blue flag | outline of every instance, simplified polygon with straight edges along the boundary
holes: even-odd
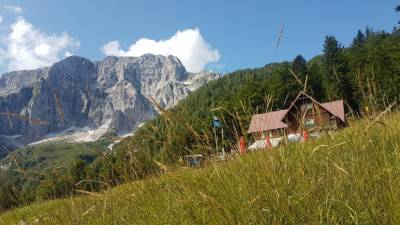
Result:
[[[220,128],[221,127],[221,123],[219,119],[215,116],[213,116],[213,127],[216,128]]]

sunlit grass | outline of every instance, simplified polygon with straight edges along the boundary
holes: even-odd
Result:
[[[400,224],[400,114],[392,114],[382,119],[382,123],[373,123],[367,119],[352,122],[350,127],[319,140],[296,144],[268,151],[262,151],[238,157],[230,162],[212,164],[202,169],[187,169],[123,185],[101,193],[94,193],[87,196],[44,202],[0,214],[0,224],[20,224],[23,220],[27,224],[244,224]]]

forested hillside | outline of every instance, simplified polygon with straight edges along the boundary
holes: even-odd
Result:
[[[350,47],[345,48],[332,36],[327,36],[323,45],[323,54],[312,59],[307,62],[301,55],[295,57],[293,61],[267,65],[262,68],[251,69],[234,72],[208,84],[189,96],[171,111],[167,111],[144,127],[138,130],[135,136],[127,139],[118,148],[132,151],[147,152],[153,157],[163,162],[173,163],[179,161],[184,155],[195,152],[208,154],[215,151],[213,128],[211,124],[213,115],[221,119],[225,129],[217,131],[218,139],[222,139],[222,132],[224,132],[223,146],[228,150],[236,147],[239,136],[246,136],[250,118],[252,114],[267,111],[273,109],[284,109],[303,88],[318,100],[322,102],[330,100],[345,99],[348,113],[355,116],[371,113],[371,111],[383,110],[391,104],[398,101],[400,85],[400,34],[397,29],[393,33],[375,32],[368,28],[365,32],[359,31]]]
[[[56,171],[43,178],[38,188],[29,190],[37,194],[37,198],[57,198],[76,193],[76,190],[97,191],[118,184],[158,173],[161,166],[182,165],[185,155],[193,153],[209,154],[221,151],[222,147],[227,151],[235,149],[239,138],[243,136],[247,138],[248,125],[252,114],[285,108],[300,90],[304,90],[322,102],[330,100],[344,99],[346,103],[347,113],[354,116],[369,114],[386,108],[391,104],[399,101],[400,79],[400,29],[395,29],[390,33],[383,31],[377,31],[367,28],[364,32],[359,30],[350,46],[345,47],[333,36],[327,36],[323,42],[323,54],[307,61],[300,55],[294,57],[293,61],[269,64],[261,68],[247,69],[233,72],[209,83],[191,94],[174,108],[165,111],[160,108],[161,115],[137,130],[134,136],[125,139],[115,147],[112,153],[104,154],[92,163],[79,162],[71,165],[70,172]],[[12,187],[6,185],[0,196],[15,196],[9,193],[17,193],[13,205],[23,204],[26,199],[19,199],[23,190],[17,184]],[[214,130],[211,124],[214,115],[222,121],[222,127]],[[215,149],[215,137],[219,142],[219,148]],[[87,182],[77,184],[81,179]],[[76,174],[77,167],[82,173]]]

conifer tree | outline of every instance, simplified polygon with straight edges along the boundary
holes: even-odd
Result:
[[[320,76],[320,74],[310,74],[308,69],[307,62],[302,55],[297,55],[293,61],[292,65],[292,69],[293,71],[302,83],[304,85],[306,85],[306,92],[314,96],[320,97],[320,95],[315,95],[314,91],[320,91],[320,78],[319,80],[316,76],[312,76],[315,75]],[[295,91],[297,93],[305,88],[302,86],[296,81],[295,85],[296,89]]]
[[[366,38],[366,37],[361,30],[358,30],[356,37],[353,40],[352,47],[355,48],[363,46],[364,42],[365,44]]]
[[[307,63],[303,56],[301,55],[297,55],[293,61],[292,66],[293,71],[298,75],[300,79],[303,78],[305,78],[305,76],[307,73],[307,66],[306,68]]]
[[[400,12],[400,5],[397,5],[397,7],[395,9],[396,12]],[[400,24],[400,20],[398,23]]]
[[[343,48],[336,39],[335,37],[331,36],[327,36],[324,43],[323,48],[324,55],[323,56],[323,81],[327,96],[329,100],[335,99],[336,98],[341,97],[340,89],[340,83],[339,74],[346,71],[343,65],[342,56],[342,50]]]
[[[343,47],[336,39],[334,36],[327,36],[324,43],[323,68],[323,83],[326,93],[327,98],[330,100],[334,100],[343,99],[355,109],[358,108],[357,107],[353,100],[353,90],[350,78],[348,74],[349,70],[346,59],[344,54]]]

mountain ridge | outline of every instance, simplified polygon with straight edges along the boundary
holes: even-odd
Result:
[[[0,144],[7,147],[0,148],[0,152],[40,140],[49,134],[61,132],[72,127],[87,127],[91,129],[98,128],[110,122],[108,131],[117,134],[123,134],[132,131],[141,123],[157,115],[157,111],[151,102],[153,98],[161,107],[168,108],[174,106],[191,92],[209,81],[218,78],[217,74],[209,72],[189,73],[177,57],[146,54],[140,57],[123,57],[109,56],[100,61],[93,61],[80,56],[70,56],[48,67],[32,70],[9,72],[0,77],[0,131]],[[39,125],[32,123],[33,119],[46,122]]]

